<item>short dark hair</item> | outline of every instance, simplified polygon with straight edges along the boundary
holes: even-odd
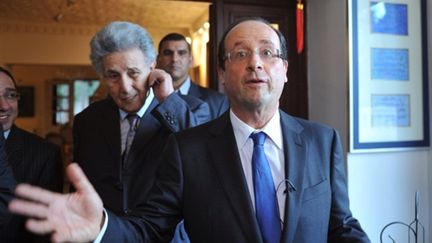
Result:
[[[224,64],[226,59],[225,48],[225,40],[228,33],[236,26],[243,22],[250,21],[255,21],[263,23],[267,25],[272,29],[274,30],[277,35],[279,39],[280,43],[281,58],[285,60],[289,59],[288,58],[288,54],[286,40],[282,33],[278,30],[273,27],[270,22],[263,18],[259,17],[248,17],[246,18],[242,18],[232,23],[227,29],[224,33],[220,42],[219,41],[218,56],[218,66],[223,70],[225,70]]]
[[[17,85],[16,84],[15,78],[13,77],[12,73],[5,68],[0,66],[0,73],[3,73],[7,75],[12,80],[15,87],[15,89]]]
[[[186,42],[188,47],[188,51],[191,52],[191,47],[189,43],[187,42],[186,38],[182,34],[176,33],[170,33],[163,37],[159,43],[158,48],[158,53],[162,52],[161,51],[162,45],[164,42],[171,41],[182,41]]]

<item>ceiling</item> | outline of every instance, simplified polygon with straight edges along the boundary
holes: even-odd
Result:
[[[62,25],[85,26],[102,26],[111,21],[118,20],[123,20],[137,23],[147,28],[154,29],[182,29],[192,31],[202,23],[202,19],[208,19],[208,10],[209,2],[190,1],[148,0],[0,0],[0,22],[4,22],[27,23],[45,25]]]

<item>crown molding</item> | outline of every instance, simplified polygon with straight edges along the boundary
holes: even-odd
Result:
[[[71,35],[75,36],[79,35],[86,36],[92,35],[98,30],[98,26],[85,26],[65,24],[58,23],[48,24],[35,23],[23,22],[14,22],[0,21],[0,33],[11,34],[17,33],[24,34],[39,34],[62,35]]]

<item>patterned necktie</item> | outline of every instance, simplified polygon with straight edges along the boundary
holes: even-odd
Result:
[[[266,136],[266,134],[262,132],[258,132],[250,135],[254,143],[254,147],[252,157],[252,165],[255,199],[256,217],[258,221],[264,241],[266,243],[277,243],[280,241],[281,233],[281,226],[279,218],[279,210],[277,201],[276,192],[269,164],[264,152],[264,147],[263,147]]]
[[[134,138],[138,122],[138,115],[134,114],[128,114],[126,118],[127,119],[129,123],[129,127],[128,132],[126,138],[125,149],[123,155],[123,162],[125,162],[127,158],[132,142]]]

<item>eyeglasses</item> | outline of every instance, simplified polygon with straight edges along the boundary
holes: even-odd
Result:
[[[15,90],[7,90],[1,95],[0,96],[2,97],[9,101],[15,101],[19,100],[20,96],[19,92],[18,92]]]
[[[280,50],[272,48],[260,48],[257,50],[253,51],[249,49],[235,49],[231,51],[226,54],[225,59],[233,63],[240,63],[244,62],[250,58],[253,54],[257,53],[261,59],[262,60],[268,63],[273,61],[277,58],[282,58],[282,53],[281,55]]]

